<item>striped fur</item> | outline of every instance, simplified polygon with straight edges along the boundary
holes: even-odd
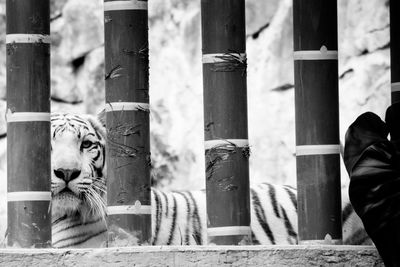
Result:
[[[104,129],[95,118],[87,116],[81,116],[66,114],[53,114],[52,119],[52,157],[53,169],[62,168],[82,168],[82,174],[74,180],[68,183],[62,181],[53,174],[52,181],[53,247],[100,247],[105,245],[107,229],[105,221],[105,201],[104,152],[105,136]],[[152,189],[152,227],[153,239],[151,243],[155,245],[198,245],[206,243],[206,206],[205,191],[181,191],[167,193],[156,189]],[[251,227],[254,244],[297,244],[297,212],[296,189],[292,187],[264,183],[251,187]],[[370,242],[363,228],[360,220],[354,212],[344,193],[343,216],[344,225],[343,229],[344,243],[349,244],[366,244]],[[89,136],[95,145],[87,149],[82,149],[82,142]],[[67,187],[71,187],[67,194],[63,191]]]
[[[69,114],[53,113],[51,119],[52,170],[52,181],[51,185],[52,195],[52,241],[54,247],[97,247],[101,245],[100,241],[104,240],[106,231],[105,220],[105,179],[103,173],[105,166],[105,133],[103,127],[93,116],[80,116]],[[77,170],[79,174],[70,179],[59,174],[66,170]]]
[[[184,191],[167,193],[153,188],[152,193],[152,204],[153,240],[152,244],[159,245],[188,245],[205,244],[206,240],[206,200],[205,191]],[[252,187],[250,192],[251,204],[251,224],[253,244],[274,245],[297,244],[297,210],[296,189],[292,187],[264,183]],[[359,218],[354,212],[350,204],[347,200],[343,205],[343,240],[345,244],[371,244]]]

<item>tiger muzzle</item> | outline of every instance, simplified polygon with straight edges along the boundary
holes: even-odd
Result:
[[[68,169],[61,168],[54,170],[54,172],[55,176],[59,178],[64,180],[67,183],[77,178],[78,178],[81,173],[81,170],[77,169]]]

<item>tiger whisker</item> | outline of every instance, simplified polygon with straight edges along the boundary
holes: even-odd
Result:
[[[90,187],[87,191],[87,200],[89,201],[89,205],[91,209],[94,213],[99,215],[104,219],[105,219],[105,215],[106,205],[104,200],[94,189]]]

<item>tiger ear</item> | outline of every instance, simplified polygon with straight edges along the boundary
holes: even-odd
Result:
[[[103,123],[99,117],[100,116],[97,116],[87,115],[86,118],[90,123],[95,130],[101,135],[104,140],[106,140],[106,133],[105,122],[103,125]],[[105,116],[104,117],[105,119]]]

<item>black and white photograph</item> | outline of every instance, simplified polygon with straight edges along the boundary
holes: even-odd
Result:
[[[400,2],[395,0],[0,0],[0,266],[211,266],[361,266],[400,266]]]

